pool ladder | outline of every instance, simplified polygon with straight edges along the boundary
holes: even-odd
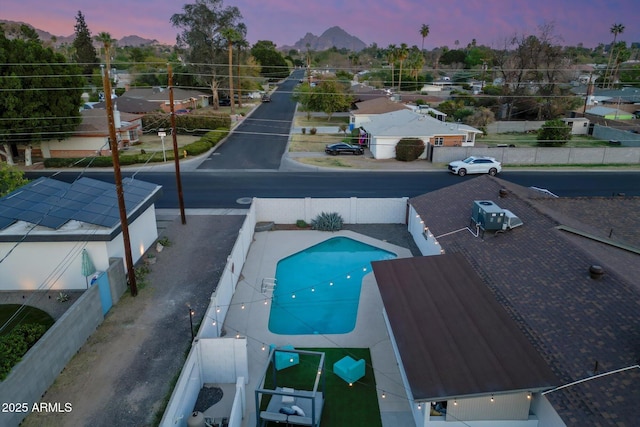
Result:
[[[261,286],[261,293],[266,295],[268,292],[272,292],[275,288],[277,283],[277,279],[273,278],[263,278]]]

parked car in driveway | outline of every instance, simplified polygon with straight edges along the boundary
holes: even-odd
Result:
[[[231,101],[230,98],[220,98],[219,101],[219,106],[229,106],[231,105]]]
[[[325,153],[332,155],[336,155],[344,153],[348,154],[359,155],[364,154],[364,148],[362,147],[345,143],[336,143],[325,146]]]
[[[264,94],[262,97],[262,102],[271,102],[271,98],[269,94]]]
[[[449,171],[460,176],[463,176],[467,174],[472,174],[487,173],[492,176],[494,176],[501,171],[501,163],[495,160],[495,158],[489,157],[481,157],[471,156],[463,160],[450,162],[448,166]]]

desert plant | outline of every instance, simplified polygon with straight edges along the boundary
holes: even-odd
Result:
[[[158,241],[162,246],[167,247],[171,246],[171,243],[168,237],[165,236],[161,238]]]
[[[65,302],[69,300],[69,296],[66,293],[60,292],[56,298],[57,301],[60,302]]]
[[[324,231],[338,231],[342,228],[343,224],[343,220],[339,213],[329,213],[323,212],[316,217],[311,223],[311,228],[315,230]]]
[[[425,146],[424,142],[418,138],[402,138],[398,143],[396,147],[396,159],[400,161],[413,161],[419,158],[420,155],[424,152]]]

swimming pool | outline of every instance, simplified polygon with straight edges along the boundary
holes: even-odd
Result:
[[[276,270],[277,285],[274,289],[268,327],[272,333],[288,335],[317,334],[335,334],[348,333],[355,328],[361,288],[363,276],[371,272],[371,261],[396,258],[396,254],[346,237],[334,237],[279,261]]]

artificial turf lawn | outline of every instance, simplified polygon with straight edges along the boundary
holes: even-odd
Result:
[[[54,323],[53,318],[45,312],[34,307],[29,306],[25,306],[21,312],[5,326],[5,324],[22,306],[18,304],[8,304],[4,305],[0,305],[0,326],[4,326],[0,332],[0,336],[9,334],[17,325],[33,323],[44,325],[48,330]]]
[[[374,374],[372,367],[369,348],[300,348],[298,349],[325,353],[324,377],[325,385],[324,394],[325,398],[321,421],[321,425],[336,427],[382,427]],[[300,364],[276,372],[276,385],[282,387],[288,387],[300,390],[312,390],[317,373],[319,356],[300,354]],[[333,373],[333,364],[348,354],[355,360],[365,359],[366,363],[365,376],[351,386]],[[274,371],[270,364],[265,380],[264,389],[275,389],[273,374]],[[267,409],[268,399],[263,398],[261,404],[261,410]],[[322,378],[318,386],[318,391],[322,391]],[[277,427],[276,423],[268,423],[267,426]]]

